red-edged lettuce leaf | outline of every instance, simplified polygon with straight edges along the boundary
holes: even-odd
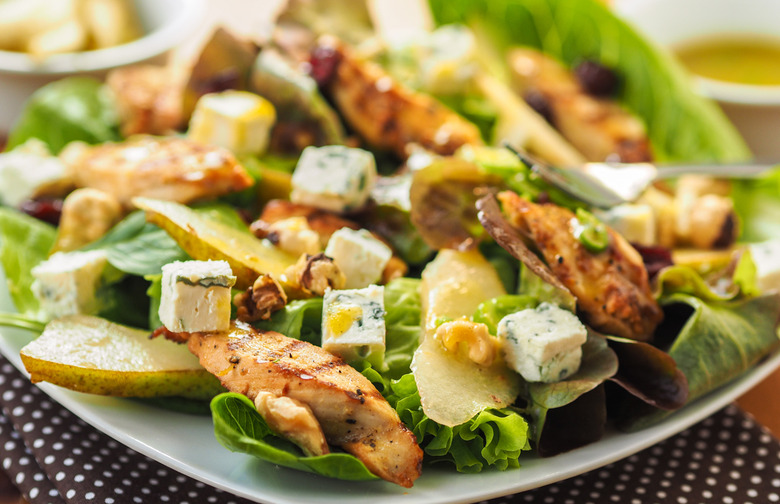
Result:
[[[688,379],[689,387],[689,402],[723,385],[751,368],[780,344],[777,327],[780,316],[780,294],[774,293],[728,302],[706,301],[689,294],[678,293],[666,297],[661,301],[667,313],[686,307],[690,315],[672,344],[668,352]],[[625,430],[638,430],[664,419],[670,412],[655,408],[636,399],[627,399],[618,413],[618,426]]]

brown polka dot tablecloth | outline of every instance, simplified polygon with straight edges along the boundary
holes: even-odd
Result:
[[[0,461],[3,470],[31,504],[48,503],[195,503],[244,504],[248,501],[185,476],[124,446],[96,430],[50,399],[0,355]],[[780,502],[780,443],[740,409],[732,405],[678,435],[625,459],[570,479],[533,490],[492,500],[489,504],[542,503],[584,504],[619,503],[630,504],[663,503],[692,504],[696,503],[757,504]]]

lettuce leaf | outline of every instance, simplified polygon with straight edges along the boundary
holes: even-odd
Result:
[[[689,294],[677,293],[665,297],[662,302],[666,312],[682,309],[690,314],[668,352],[688,379],[690,401],[728,382],[753,366],[780,344],[776,323],[780,317],[780,292],[732,301],[707,301]],[[625,401],[619,414],[618,427],[627,430],[638,430],[664,419],[670,413],[632,399]]]
[[[430,420],[423,412],[418,391],[412,374],[408,374],[395,381],[391,382],[388,400],[397,411],[402,421],[412,430],[430,461],[451,463],[460,472],[477,473],[488,467],[494,467],[501,470],[520,467],[519,458],[524,451],[530,450],[528,424],[522,416],[510,408],[484,410],[465,423],[454,427],[447,427]]]
[[[50,250],[54,243],[56,234],[55,229],[49,225],[20,212],[7,208],[0,208],[0,263],[4,270],[7,284],[12,301],[21,315],[35,319],[43,320],[40,311],[39,302],[32,293],[30,289],[34,279],[31,273],[31,269],[40,262],[46,259]]]
[[[753,179],[737,179],[732,181],[732,197],[734,201],[735,209],[740,218],[741,228],[740,240],[748,242],[758,242],[780,237],[780,167],[759,178]]]
[[[297,446],[274,433],[270,428],[249,399],[242,395],[234,393],[223,393],[214,398],[211,403],[211,408],[216,439],[230,451],[246,453],[275,464],[338,479],[358,481],[378,479],[354,456],[344,453],[334,453],[318,456],[305,456]]]
[[[7,147],[8,151],[31,138],[37,138],[43,141],[53,153],[57,153],[70,141],[83,141],[91,144],[121,140],[118,129],[118,118],[113,98],[102,83],[94,79],[85,77],[69,77],[44,86],[35,92],[27,103],[19,119],[10,133]]]
[[[668,54],[645,40],[625,22],[619,19],[603,4],[595,0],[494,0],[486,1],[458,0],[428,0],[437,24],[460,23],[476,27],[490,27],[476,30],[491,37],[490,43],[502,51],[515,44],[536,47],[569,65],[585,59],[595,60],[616,71],[624,80],[619,97],[621,103],[645,121],[656,158],[665,161],[743,160],[750,157],[750,152],[735,130],[715,104],[696,94],[688,76],[679,63]]]

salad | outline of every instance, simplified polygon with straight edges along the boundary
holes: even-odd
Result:
[[[776,273],[778,192],[778,172],[750,182],[689,178],[649,189],[638,202],[604,211],[588,207],[545,181],[502,145],[524,149],[552,163],[573,167],[588,160],[733,161],[750,157],[743,143],[713,105],[694,95],[676,63],[650,46],[600,4],[589,0],[505,0],[488,3],[430,1],[438,28],[395,45],[382,42],[380,21],[362,1],[329,5],[290,1],[279,17],[273,39],[260,47],[218,30],[183,78],[177,68],[143,67],[116,70],[105,82],[67,78],[44,88],[30,100],[0,157],[0,257],[17,313],[1,315],[0,323],[43,333],[20,352],[31,378],[90,393],[157,400],[162,406],[196,410],[208,405],[220,444],[276,464],[344,480],[382,479],[410,488],[428,464],[441,462],[460,472],[518,469],[529,452],[549,457],[599,440],[609,423],[627,431],[643,429],[749,369],[777,348],[780,307]]]

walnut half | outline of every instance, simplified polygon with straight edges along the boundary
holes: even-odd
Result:
[[[322,296],[328,288],[335,289],[343,289],[346,283],[346,277],[331,258],[322,253],[313,255],[305,254],[301,256],[297,263],[289,268],[285,273],[287,280],[292,286],[300,288],[306,293],[310,295]]]
[[[273,312],[277,311],[285,307],[287,300],[286,294],[279,282],[274,279],[271,275],[263,274],[258,277],[252,286],[245,291],[236,295],[233,300],[233,304],[237,307],[237,318],[242,321],[247,322],[252,322],[260,320],[268,320]]]

